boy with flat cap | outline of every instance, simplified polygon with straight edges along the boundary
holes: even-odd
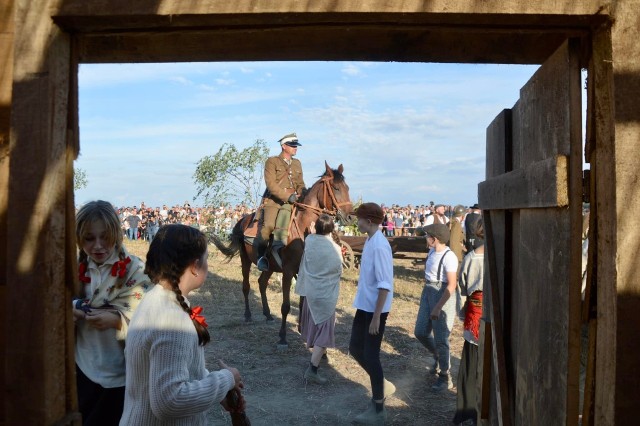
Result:
[[[362,251],[359,280],[353,306],[357,309],[354,317],[349,348],[350,353],[358,363],[369,375],[372,389],[372,402],[367,410],[354,418],[355,424],[384,424],[386,413],[384,405],[385,398],[394,393],[395,389],[392,383],[384,379],[384,375],[380,360],[380,350],[386,322],[393,298],[393,263],[392,252],[389,242],[378,228],[384,217],[383,209],[376,203],[363,203],[356,211],[359,231],[368,235]]]
[[[458,258],[446,244],[450,237],[450,232],[448,226],[440,223],[436,223],[424,227],[429,251],[425,266],[425,284],[422,293],[414,331],[414,335],[433,356],[433,365],[428,369],[431,374],[437,375],[438,380],[432,387],[433,391],[439,392],[449,389],[453,386],[450,373],[450,344],[449,339],[456,314],[456,298],[454,297],[457,285]]]
[[[279,141],[281,148],[281,154],[268,158],[265,164],[264,175],[266,186],[262,218],[262,228],[256,239],[258,260],[257,265],[259,270],[268,271],[269,263],[265,255],[270,235],[274,231],[274,238],[272,248],[272,255],[281,268],[282,264],[279,251],[286,245],[288,234],[288,227],[291,216],[292,206],[305,189],[302,167],[300,161],[294,158],[297,152],[297,148],[301,146],[295,133],[283,136]],[[276,228],[276,220],[280,226]]]

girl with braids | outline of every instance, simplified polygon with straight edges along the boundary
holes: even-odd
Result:
[[[221,370],[210,372],[205,368],[204,347],[211,339],[200,307],[192,307],[187,298],[190,292],[199,288],[204,284],[208,271],[207,239],[201,231],[187,225],[174,224],[162,226],[150,245],[145,271],[156,285],[145,297],[132,319],[126,348],[127,374],[125,405],[120,425],[206,425],[206,412],[224,399],[228,392],[233,389],[239,390],[243,387],[239,371],[220,362]]]
[[[75,354],[78,401],[84,425],[117,425],[123,410],[125,379],[124,341],[127,336],[129,321],[136,307],[151,284],[144,272],[144,265],[141,260],[129,254],[122,245],[121,223],[113,206],[106,201],[92,201],[83,206],[76,214],[76,237],[79,250],[79,279],[82,287],[80,297],[74,300],[72,306],[76,332]]]

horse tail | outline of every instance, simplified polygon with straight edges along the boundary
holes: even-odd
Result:
[[[238,254],[242,246],[244,238],[244,225],[243,227],[244,217],[238,221],[234,227],[230,236],[230,240],[229,244],[225,244],[218,236],[212,235],[210,239],[211,241],[222,254],[227,258],[227,262],[229,261]]]

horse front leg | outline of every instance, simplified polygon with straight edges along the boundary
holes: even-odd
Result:
[[[262,272],[258,280],[263,310],[263,313],[266,318],[266,322],[271,322],[275,320],[271,315],[266,292],[268,285],[272,272]]]
[[[277,345],[281,348],[288,348],[288,343],[286,338],[287,330],[287,317],[290,311],[290,291],[292,279],[292,275],[291,275],[285,271],[285,273],[283,273],[282,284],[283,300],[281,308],[281,312],[282,318],[281,326],[279,334],[280,340]]]

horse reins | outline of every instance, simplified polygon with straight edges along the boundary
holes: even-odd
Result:
[[[348,202],[339,203],[336,198],[333,190],[329,182],[333,179],[327,175],[320,180],[323,182],[323,205],[326,206],[328,197],[330,197],[331,201],[333,204],[334,208],[330,210],[325,207],[321,208],[298,202],[293,203],[298,207],[308,208],[315,211],[319,214],[325,213],[332,216],[336,216],[341,206],[352,204],[350,201]]]

